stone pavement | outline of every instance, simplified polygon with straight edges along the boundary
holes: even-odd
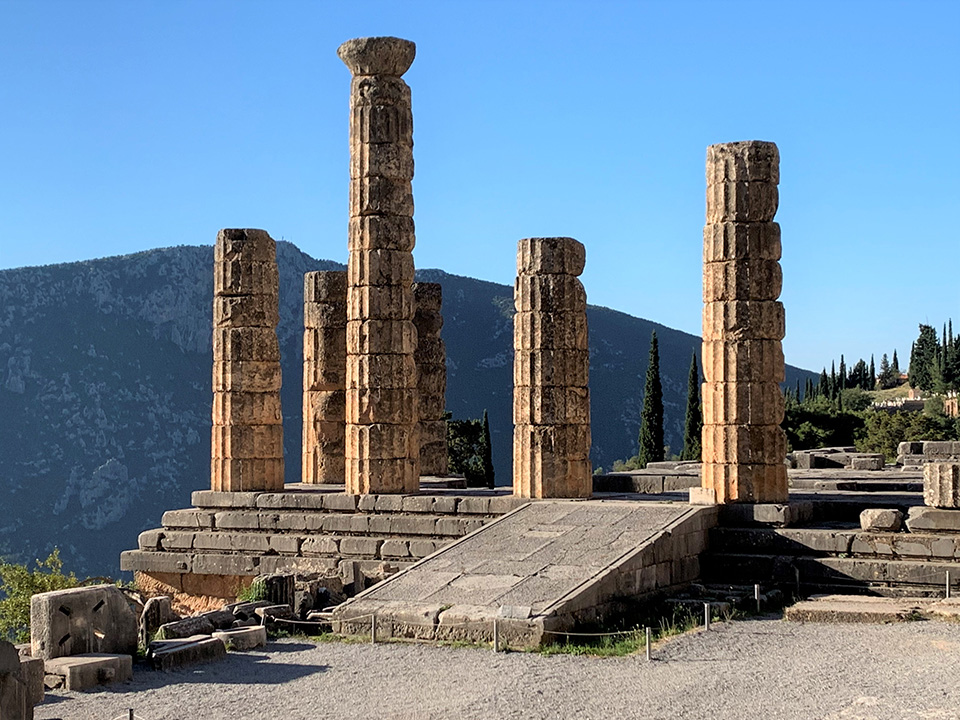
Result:
[[[377,631],[383,637],[409,637],[423,639],[491,640],[494,633],[510,645],[537,646],[552,633],[570,629],[580,624],[598,622],[618,611],[618,600],[688,583],[699,575],[699,554],[705,547],[707,530],[716,523],[716,509],[672,504],[616,501],[543,501],[519,508],[343,604],[334,612],[334,630],[346,634],[369,634],[375,614]]]

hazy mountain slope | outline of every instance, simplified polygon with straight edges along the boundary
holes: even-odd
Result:
[[[42,555],[58,544],[69,567],[82,574],[117,573],[119,551],[133,546],[138,531],[157,524],[162,510],[189,505],[189,493],[209,484],[212,269],[212,247],[185,246],[78,263],[0,271],[0,552],[22,560]],[[634,453],[650,332],[656,326],[660,342],[668,443],[679,450],[690,352],[700,344],[697,337],[603,308],[589,308],[594,465],[605,465]],[[499,484],[510,483],[512,363],[512,288],[426,269],[418,277],[444,285],[444,335],[448,350],[448,407],[456,417],[476,417],[489,409]],[[281,283],[281,323],[278,329],[283,357],[285,437],[288,483],[299,480],[302,298],[302,274],[310,270],[343,268],[334,262],[314,260],[287,242],[278,243]],[[788,369],[788,382],[795,382],[796,372]]]

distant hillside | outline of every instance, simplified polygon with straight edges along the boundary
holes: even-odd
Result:
[[[188,506],[191,491],[209,486],[212,266],[212,247],[183,246],[78,263],[0,271],[0,553],[24,560],[41,556],[59,544],[68,567],[82,574],[117,574],[119,551],[132,547],[140,530],[157,525],[163,509]],[[635,453],[650,330],[658,332],[666,414],[665,441],[679,451],[690,353],[699,349],[699,338],[609,309],[589,308],[594,465],[606,466]],[[512,287],[424,269],[417,278],[444,285],[444,335],[448,350],[448,407],[457,418],[476,417],[489,410],[498,484],[511,482]],[[343,269],[341,264],[311,258],[289,243],[279,242],[281,324],[278,329],[283,357],[283,399],[288,482],[299,481],[302,296],[302,274],[317,269]],[[814,374],[788,368],[788,383]]]

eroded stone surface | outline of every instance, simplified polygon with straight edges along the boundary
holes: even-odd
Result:
[[[138,640],[138,623],[123,594],[115,585],[101,585],[54,591],[33,595],[31,599],[31,656],[48,660],[60,657],[94,652],[105,653],[135,654]]]
[[[444,476],[448,471],[447,430],[444,415],[446,408],[446,350],[441,334],[443,322],[442,311],[442,289],[439,283],[416,283],[413,287],[414,291],[415,313],[414,322],[418,337],[415,358],[418,374],[419,449],[421,475]]]
[[[944,508],[960,508],[960,463],[950,462],[929,462],[923,466],[924,478],[924,502],[926,506]]]

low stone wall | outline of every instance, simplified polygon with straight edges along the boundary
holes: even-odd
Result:
[[[897,464],[907,468],[915,468],[931,462],[960,462],[960,441],[912,441],[899,443]]]

